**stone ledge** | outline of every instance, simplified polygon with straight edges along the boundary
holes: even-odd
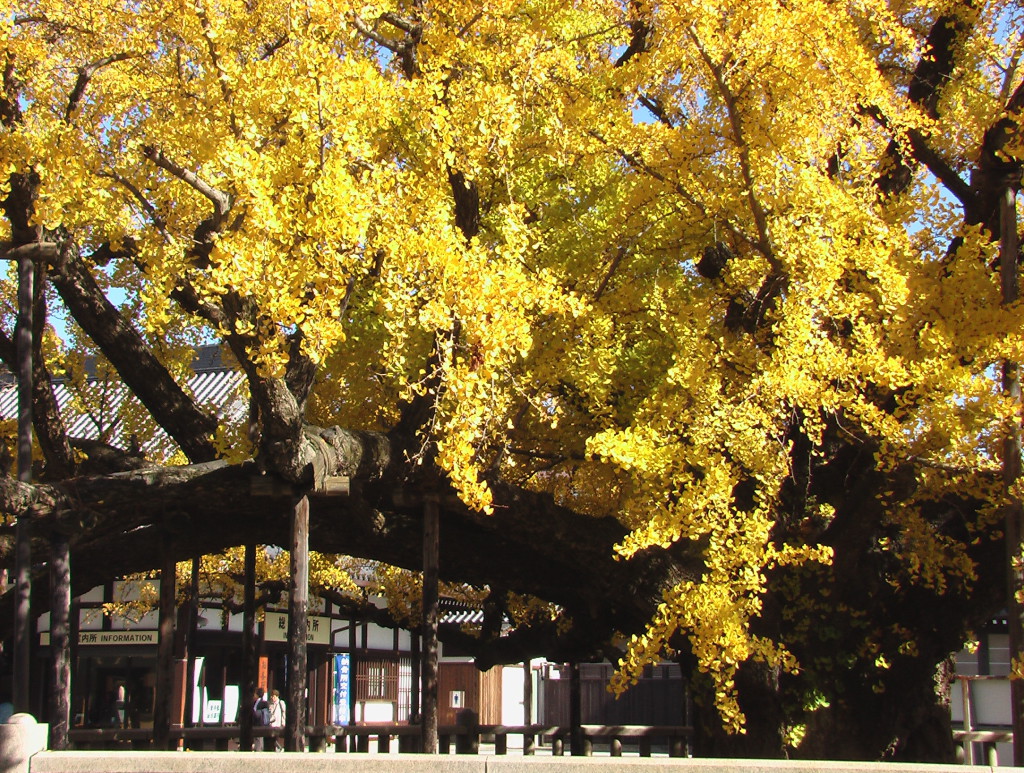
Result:
[[[666,758],[552,757],[424,755],[332,754],[294,754],[218,752],[138,752],[71,751],[67,752],[39,752],[30,759],[29,773],[279,773],[283,769],[297,773],[388,773],[395,770],[404,773],[591,773],[621,771],[628,773],[800,773],[964,773],[964,766],[950,765],[816,761],[691,759]],[[997,773],[991,766],[973,766],[970,773]],[[1015,769],[999,768],[998,773],[1008,773]]]

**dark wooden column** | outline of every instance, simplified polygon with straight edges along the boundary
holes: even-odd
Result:
[[[153,736],[154,749],[165,750],[169,748],[169,740],[173,695],[175,602],[176,598],[176,564],[169,538],[165,538],[162,553],[159,599],[159,613]]]
[[[436,499],[428,498],[424,504],[422,620],[423,639],[422,648],[422,751],[427,754],[438,754],[438,682],[437,678],[438,660],[438,581],[439,549],[439,507]]]
[[[49,713],[50,735],[50,749],[55,750],[67,749],[70,717],[70,673],[71,669],[70,646],[71,585],[70,572],[70,554],[68,536],[56,532],[51,539],[51,552],[49,568],[51,599],[50,624],[50,644],[52,671]]]
[[[1024,606],[1019,599],[1024,590],[1024,568],[1019,561],[1024,545],[1024,510],[1020,499],[1009,492],[1021,475],[1022,432],[1021,427],[1021,392],[1020,363],[1007,360],[1002,365],[1002,393],[1016,404],[1016,412],[1006,428],[1003,441],[1002,476],[1008,499],[1005,509],[1005,539],[1007,551],[1007,617],[1009,640],[1009,651],[1011,662],[1024,656]],[[1016,213],[1016,196],[1012,187],[1006,186],[1000,198],[1000,269],[1002,304],[1009,307],[1019,299],[1019,250]],[[1014,733],[1013,754],[1013,766],[1024,766],[1024,684],[1019,680],[1010,680],[1011,712]]]
[[[534,720],[532,708],[533,706],[533,678],[531,661],[528,659],[523,661],[523,724],[527,726],[532,725]],[[535,751],[535,740],[532,733],[525,733],[523,741],[523,751],[524,755],[532,755]]]
[[[248,709],[252,706],[254,693],[257,686],[257,641],[255,628],[256,594],[256,545],[248,542],[244,548],[243,626],[242,635],[241,687],[239,723],[240,727],[240,748],[244,751],[251,751],[253,747],[253,712]]]
[[[18,419],[17,474],[19,482],[31,484],[32,480],[32,464],[33,318],[34,266],[31,257],[21,257],[18,261],[18,300],[19,306],[16,336],[18,367]],[[31,605],[31,576],[32,562],[31,551],[30,512],[18,513],[15,532],[15,574],[12,701],[15,712],[31,712],[30,681],[32,632]]]
[[[189,727],[194,726],[193,716],[195,699],[194,694],[196,651],[196,641],[198,625],[199,580],[201,556],[192,557],[187,606],[186,643],[186,680],[184,702],[184,726]],[[240,695],[240,700],[246,697]]]
[[[421,685],[422,667],[421,644],[421,635],[419,631],[415,630],[410,632],[411,644],[410,652],[411,670],[410,701],[410,714],[409,720],[412,724],[421,722]]]
[[[582,732],[582,710],[581,687],[580,668],[578,662],[572,662],[570,666],[570,755],[575,756],[583,756],[584,748]]]
[[[304,751],[305,745],[307,666],[307,623],[309,564],[308,540],[309,536],[309,497],[302,497],[293,508],[290,556],[291,576],[289,614],[288,691],[286,726],[286,748],[290,751]]]

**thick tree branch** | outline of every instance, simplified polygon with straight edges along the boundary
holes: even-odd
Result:
[[[51,379],[40,352],[36,351],[33,357],[33,390],[32,397],[33,427],[45,464],[45,478],[52,480],[70,476],[76,468],[66,435],[57,401],[53,391]],[[16,342],[0,328],[0,358],[11,373],[17,373]],[[36,319],[45,318],[38,307],[35,312]],[[34,341],[39,343],[41,336],[37,329]]]
[[[50,280],[76,320],[110,360],[124,381],[157,422],[193,461],[209,461],[217,456],[211,441],[216,425],[215,417],[201,411],[170,375],[135,329],[131,327],[105,295],[77,254],[73,245],[68,241]]]
[[[908,98],[933,118],[938,118],[938,107],[944,87],[952,77],[960,49],[974,23],[976,11],[974,0],[966,0],[936,19],[929,31],[922,54],[908,85]],[[913,175],[898,142],[894,138],[886,150],[887,167],[878,178],[877,187],[884,196],[898,195],[909,187]],[[918,150],[927,151],[924,158],[914,158],[920,163],[927,164],[927,158],[936,163],[936,169],[929,168],[963,204],[964,185],[953,179],[955,175],[927,146],[922,136],[916,144],[912,139],[912,149],[916,156]]]
[[[78,76],[70,94],[64,116],[67,123],[71,123],[80,105],[86,89],[90,81],[98,70],[111,64],[131,58],[134,54],[123,52],[99,59],[78,69]]]
[[[218,225],[223,224],[231,208],[231,199],[228,194],[218,190],[201,179],[198,175],[174,162],[160,150],[152,146],[145,146],[143,150],[143,155],[157,166],[165,170],[208,199],[214,206],[214,214]]]

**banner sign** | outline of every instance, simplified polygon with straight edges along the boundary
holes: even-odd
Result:
[[[264,634],[265,641],[276,642],[286,642],[288,638],[288,629],[289,617],[286,613],[271,612],[267,611],[265,615]],[[307,644],[330,645],[330,634],[331,618],[319,616],[307,616]]]
[[[334,683],[334,709],[333,724],[341,726],[350,724],[351,661],[349,653],[335,654]]]

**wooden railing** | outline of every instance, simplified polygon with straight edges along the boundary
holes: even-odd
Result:
[[[962,762],[967,765],[976,764],[975,744],[981,744],[984,759],[981,764],[994,766],[998,764],[996,743],[1013,743],[1013,729],[1005,726],[975,726],[976,709],[972,687],[975,682],[1007,682],[1009,677],[993,676],[974,676],[958,675],[956,678],[960,685],[963,717],[963,729],[953,731],[954,742],[962,749]],[[1010,708],[1007,695],[1007,713]]]
[[[497,755],[509,753],[509,736],[522,736],[522,745],[515,750],[525,755],[534,755],[540,745],[557,757],[572,751],[587,757],[604,745],[611,756],[621,756],[625,747],[635,747],[639,756],[648,757],[655,752],[673,757],[688,756],[692,741],[692,728],[679,726],[616,726],[582,725],[574,738],[572,727],[534,724],[525,726],[485,725],[466,723],[438,727],[439,753],[478,754],[483,743]],[[395,740],[398,752],[417,752],[421,747],[421,728],[417,725],[380,724],[372,725],[306,727],[309,751],[326,751],[332,747],[335,752],[346,753],[390,752]],[[146,729],[72,729],[69,736],[74,749],[146,749],[152,746],[152,730]],[[238,748],[239,729],[236,725],[212,727],[172,728],[169,735],[170,744],[193,750],[226,750]],[[253,736],[265,738],[265,749],[271,749],[273,744],[268,739],[285,737],[284,728],[253,727]]]

